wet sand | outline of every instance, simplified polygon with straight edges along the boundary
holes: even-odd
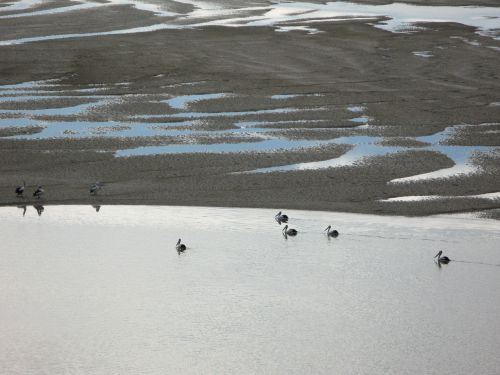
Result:
[[[15,186],[25,180],[31,193],[39,183],[46,188],[45,204],[91,203],[168,204],[291,208],[413,215],[500,208],[500,200],[465,198],[426,202],[382,202],[386,198],[415,195],[470,196],[500,191],[499,152],[473,159],[480,168],[476,174],[392,185],[391,180],[452,167],[455,163],[444,154],[424,149],[422,142],[414,138],[434,134],[454,125],[467,124],[471,126],[457,131],[447,142],[457,146],[500,146],[498,125],[486,128],[480,124],[499,122],[500,116],[500,88],[499,71],[500,41],[477,34],[474,28],[454,23],[425,24],[427,30],[415,33],[393,33],[375,28],[366,21],[352,20],[340,22],[317,22],[313,26],[322,32],[312,35],[302,31],[277,32],[271,27],[210,27],[166,30],[0,46],[0,85],[55,79],[64,87],[83,90],[104,85],[106,92],[72,93],[76,98],[51,99],[50,108],[83,104],[103,99],[98,94],[110,95],[112,101],[86,114],[55,115],[51,113],[37,115],[37,121],[113,121],[119,129],[130,126],[131,117],[152,116],[146,121],[169,127],[168,122],[180,121],[177,110],[159,102],[172,96],[211,93],[230,93],[236,97],[189,103],[187,111],[209,113],[263,111],[296,108],[295,112],[244,114],[231,117],[210,117],[189,127],[209,133],[190,136],[114,137],[95,137],[72,139],[14,139],[7,136],[38,134],[38,125],[23,128],[14,126],[0,129],[0,205],[33,202],[31,198],[17,199],[13,193]],[[114,157],[113,151],[153,145],[258,141],[255,135],[227,137],[210,132],[236,128],[238,121],[261,121],[269,136],[295,140],[322,140],[362,134],[383,138],[379,144],[403,148],[400,152],[368,158],[360,163],[329,169],[257,174],[233,174],[260,168],[331,159],[339,156],[351,149],[349,145],[328,145],[305,150],[267,151],[242,154],[186,154],[122,157]],[[117,30],[126,22],[128,28],[152,24],[156,17],[152,13],[127,6],[112,6],[64,14],[0,19],[0,34],[3,40],[46,34],[65,34],[83,30],[89,32]],[[12,111],[46,108],[50,102],[27,100],[23,102],[0,102],[0,109]],[[367,127],[359,127],[347,107],[364,106]],[[96,197],[89,197],[88,188],[94,181],[103,181],[105,186]],[[468,1],[464,5],[493,6],[492,2]],[[431,58],[414,55],[416,51],[431,51]],[[184,3],[176,12],[189,12],[192,8]],[[298,95],[274,101],[272,95]],[[440,1],[435,5],[451,5],[450,1]]]

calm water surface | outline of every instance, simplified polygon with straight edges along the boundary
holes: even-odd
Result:
[[[14,207],[0,208],[0,285],[0,367],[5,374],[409,374],[498,374],[500,363],[500,229],[499,222],[465,216],[444,216],[425,218],[381,217],[366,215],[289,211],[290,225],[300,231],[297,237],[282,238],[280,226],[272,219],[276,210],[163,207],[104,206],[98,212],[90,206],[46,206],[40,217],[32,206],[24,210]],[[438,268],[432,258],[439,249],[456,261]],[[340,231],[340,237],[329,240],[322,231],[329,224]],[[189,249],[179,256],[174,246],[180,236]]]

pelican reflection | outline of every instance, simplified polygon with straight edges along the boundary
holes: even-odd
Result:
[[[34,205],[33,207],[35,208],[38,214],[38,216],[41,216],[45,209],[44,210],[44,206],[40,205]]]

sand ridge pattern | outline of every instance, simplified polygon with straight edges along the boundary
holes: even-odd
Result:
[[[45,185],[47,203],[85,203],[92,199],[104,203],[127,203],[278,207],[424,215],[432,213],[499,208],[499,200],[480,197],[499,191],[498,159],[500,106],[498,70],[500,43],[495,37],[495,15],[500,9],[487,2],[468,4],[480,6],[448,18],[450,22],[412,23],[405,18],[408,5],[381,7],[340,2],[335,5],[303,3],[230,2],[211,3],[192,1],[157,3],[117,1],[106,2],[22,1],[0,7],[0,102],[1,204],[18,204],[10,190],[25,179],[30,186]],[[88,181],[106,181],[106,189],[97,197],[88,197]],[[461,199],[417,201],[393,198],[411,196],[457,196]],[[410,8],[422,11],[440,11],[429,6]]]

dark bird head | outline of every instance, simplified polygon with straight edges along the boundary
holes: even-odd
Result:
[[[439,257],[441,256],[443,252],[440,250],[434,257],[434,258]]]
[[[326,227],[324,231],[329,231],[331,228],[330,224],[327,228]]]

